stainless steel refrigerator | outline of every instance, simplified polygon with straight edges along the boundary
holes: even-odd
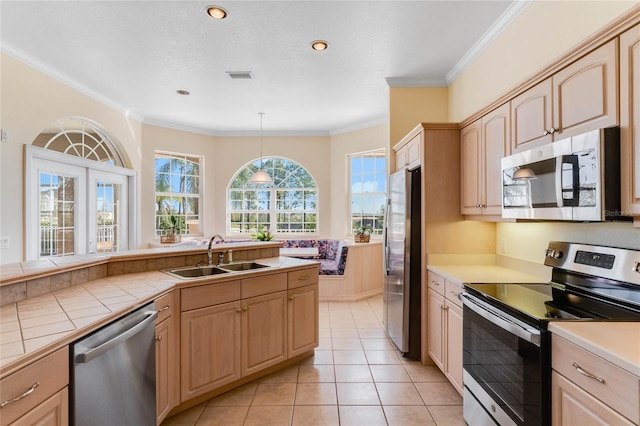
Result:
[[[421,217],[420,213],[421,187],[420,169],[404,170],[389,175],[388,196],[385,217],[384,248],[384,266],[385,274],[383,294],[383,320],[386,333],[406,358],[413,359],[420,359],[421,295]]]

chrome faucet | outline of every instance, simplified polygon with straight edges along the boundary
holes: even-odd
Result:
[[[212,256],[212,245],[217,236],[220,240],[220,242],[224,242],[224,238],[218,234],[215,234],[210,240],[208,246],[208,253],[207,251],[208,259],[208,264],[210,267],[213,263]],[[220,260],[220,253],[218,256],[218,263],[222,263]],[[224,255],[222,252],[222,256]]]

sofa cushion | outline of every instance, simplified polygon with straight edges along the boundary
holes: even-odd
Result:
[[[283,248],[305,248],[316,247],[318,250],[318,255],[316,259],[321,263],[320,270],[320,275],[344,275],[348,250],[348,246],[344,240],[330,239],[322,239],[316,240],[311,239],[307,240],[283,240]]]

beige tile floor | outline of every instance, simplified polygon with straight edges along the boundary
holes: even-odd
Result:
[[[387,425],[424,425],[453,426],[465,424],[462,418],[462,399],[438,369],[402,358],[386,337],[381,325],[382,313],[382,297],[378,296],[357,303],[320,303],[320,344],[311,358],[233,390],[189,410],[165,420],[161,426],[248,425],[362,425],[366,426]]]

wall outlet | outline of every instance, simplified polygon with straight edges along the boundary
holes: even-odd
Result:
[[[4,129],[0,129],[0,141],[4,143],[8,143],[9,142],[8,133]]]
[[[506,254],[507,250],[507,239],[505,238],[501,238],[500,241],[500,245],[499,249],[501,254]]]
[[[9,249],[9,237],[1,237],[0,240],[0,249]]]

